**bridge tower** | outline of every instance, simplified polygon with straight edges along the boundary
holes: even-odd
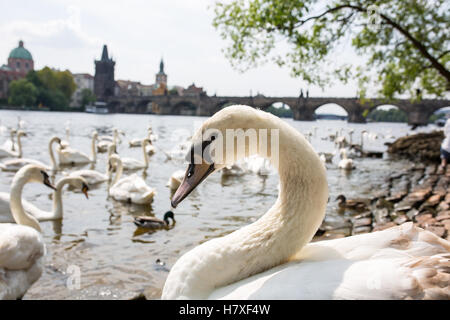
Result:
[[[156,75],[156,79],[155,83],[158,88],[161,87],[167,88],[167,74],[165,74],[164,69],[164,63],[162,58],[160,64],[160,69],[158,73]]]
[[[109,59],[107,47],[105,44],[103,47],[102,55],[100,60],[95,60],[95,67],[94,88],[94,92],[96,96],[97,100],[104,101],[109,97],[114,96],[115,86],[114,73],[115,65],[115,61],[110,58]]]

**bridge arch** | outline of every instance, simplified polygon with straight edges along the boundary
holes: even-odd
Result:
[[[198,109],[197,105],[190,101],[186,100],[181,100],[183,101],[177,102],[171,109],[171,114],[193,116],[197,115],[197,111]]]
[[[407,122],[408,118],[406,112],[396,105],[388,104],[380,104],[367,110],[366,118],[368,121],[385,122]]]
[[[349,116],[350,112],[343,106],[336,103],[325,103],[314,107],[314,111],[315,117],[316,119],[339,120],[347,120]]]
[[[293,111],[292,107],[288,104],[282,101],[277,101],[268,105],[262,106],[264,107],[260,108],[275,115],[279,117],[293,118]]]

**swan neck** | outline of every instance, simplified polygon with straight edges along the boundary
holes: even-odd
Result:
[[[24,185],[30,180],[27,174],[18,176],[17,173],[13,180],[11,188],[10,197],[10,207],[12,215],[16,223],[19,224],[31,227],[35,229],[41,233],[41,229],[38,220],[29,214],[25,212],[22,202],[22,193]]]
[[[142,144],[143,155],[144,157],[144,162],[145,168],[148,168],[149,162],[149,160],[148,155],[146,151],[146,147],[148,143],[147,139],[146,141],[145,139]]]
[[[22,156],[22,149],[21,140],[21,136],[19,133],[17,136],[18,152],[18,158],[21,158]]]
[[[94,162],[95,163],[97,159],[96,144],[96,139],[95,135],[93,135],[91,144],[92,158],[92,162]]]
[[[53,150],[53,143],[57,141],[56,140],[54,137],[53,139],[51,139],[48,146],[50,159],[51,161],[52,166],[52,170],[56,170],[58,169],[55,158]]]
[[[123,171],[123,166],[122,162],[118,157],[117,160],[116,174],[111,184],[111,186],[113,186],[118,182],[122,175]]]

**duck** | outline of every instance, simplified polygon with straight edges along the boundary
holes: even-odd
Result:
[[[49,171],[57,171],[59,168],[55,159],[53,148],[53,144],[58,143],[61,147],[61,140],[55,136],[50,139],[48,146],[49,156],[50,156],[51,166],[49,166],[37,160],[24,158],[18,158],[7,160],[1,163],[0,164],[0,170],[5,171],[13,172],[17,172],[19,169],[28,164],[32,164],[39,165],[43,167]]]
[[[111,171],[113,167],[116,167],[116,174],[109,188],[109,194],[114,200],[141,205],[151,204],[156,193],[155,189],[149,187],[143,179],[136,174],[135,174],[122,178],[123,168],[121,159],[118,155],[114,154],[109,158],[109,167]]]
[[[96,163],[97,159],[96,144],[98,138],[98,134],[95,130],[92,135],[92,139],[91,146],[92,157],[90,157],[86,154],[76,149],[70,147],[66,148],[61,147],[57,151],[59,159],[59,165],[69,165],[73,166],[86,164],[91,163]]]
[[[169,219],[173,220],[172,221],[172,227],[176,222],[174,217],[174,213],[171,211],[167,211],[164,215],[163,220],[160,219],[155,217],[149,216],[139,216],[134,218],[134,223],[137,227],[151,229],[155,229],[166,228],[170,226],[170,222]]]
[[[21,137],[26,136],[27,136],[25,132],[21,130],[20,130],[18,131],[17,132],[17,140],[18,150],[16,151],[14,151],[10,149],[4,148],[0,148],[0,158],[10,157],[21,158],[22,156],[22,152]]]
[[[170,190],[175,190],[178,188],[182,181],[184,177],[185,173],[183,170],[177,170],[172,174],[167,183],[166,186],[168,186]]]
[[[366,210],[370,204],[370,200],[368,199],[348,199],[342,194],[341,194],[337,196],[336,201],[338,201],[338,207],[341,208],[345,208],[357,210],[362,210],[360,211]]]
[[[62,191],[64,186],[68,184],[79,190],[88,198],[88,193],[89,187],[86,180],[80,177],[64,177],[57,182],[53,193],[53,206],[51,211],[45,211],[38,208],[26,200],[22,199],[22,204],[24,209],[27,214],[32,216],[41,222],[62,219],[63,213]],[[8,193],[4,192],[0,192],[0,223],[10,223],[14,221],[10,207],[12,196]]]
[[[142,169],[146,170],[148,168],[149,162],[148,154],[146,148],[146,147],[150,142],[147,138],[142,140],[142,144],[141,146],[142,148],[144,161],[140,161],[136,159],[129,157],[127,157],[121,158],[122,163],[123,167],[123,170],[128,171],[138,170]]]
[[[279,140],[269,144],[267,153],[263,148],[248,148],[242,153],[231,148],[232,155],[224,161],[203,153],[195,155],[199,161],[189,164],[185,178],[171,200],[171,206],[175,208],[208,176],[233,162],[256,152],[269,159],[278,172],[280,180],[280,191],[274,205],[258,220],[229,234],[204,242],[183,254],[171,268],[162,291],[161,299],[394,299],[449,298],[448,286],[450,255],[450,242],[409,223],[376,232],[310,243],[325,216],[328,198],[328,187],[326,171],[314,149],[300,133],[286,122],[271,114],[248,106],[235,105],[223,108],[204,122],[191,142],[205,151],[205,145],[211,145],[210,151],[226,146],[226,138],[216,139],[218,133],[227,138],[226,131],[247,128],[258,131],[263,130],[271,137],[277,129]],[[280,150],[272,156],[272,145]]]
[[[340,169],[349,170],[353,170],[355,167],[353,160],[347,157],[346,149],[342,148],[340,151],[341,157],[342,158],[339,162],[338,166]]]
[[[11,186],[11,192],[10,209],[16,223],[0,223],[0,275],[0,300],[9,299],[19,299],[23,297],[27,291],[40,277],[44,269],[43,259],[46,250],[38,220],[26,212],[23,207],[21,198],[22,190],[25,184],[33,182],[40,183],[54,189],[44,168],[36,165],[27,165],[19,170],[14,177]]]

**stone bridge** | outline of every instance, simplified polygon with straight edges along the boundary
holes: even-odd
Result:
[[[295,120],[311,121],[315,119],[315,110],[321,106],[330,103],[334,103],[342,107],[348,114],[348,122],[362,123],[366,121],[364,115],[381,105],[388,104],[394,105],[407,114],[409,125],[426,125],[430,116],[437,110],[444,107],[450,106],[450,100],[425,99],[418,101],[413,101],[406,99],[400,99],[389,102],[379,99],[371,99],[364,102],[357,98],[321,97],[317,98],[311,97],[268,97],[260,95],[251,97],[223,96],[210,96],[204,95],[192,96],[163,95],[159,96],[122,96],[111,97],[106,101],[110,112],[123,113],[151,113],[165,115],[185,115],[210,116],[225,106],[233,104],[242,104],[251,106],[256,108],[265,109],[275,103],[280,102],[285,104],[291,108]]]

